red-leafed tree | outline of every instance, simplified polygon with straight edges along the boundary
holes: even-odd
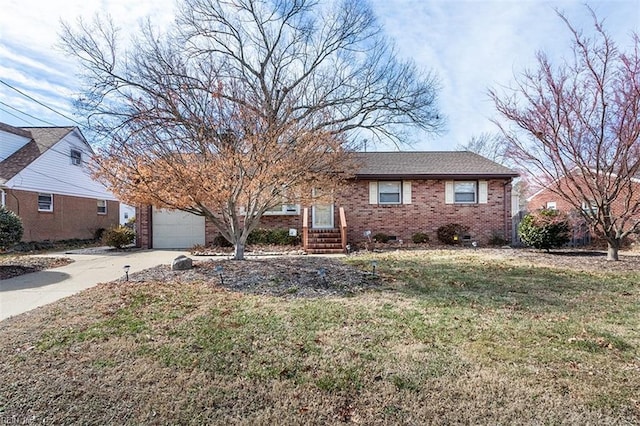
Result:
[[[558,13],[572,35],[572,55],[555,66],[543,52],[537,53],[538,67],[517,76],[515,86],[503,91],[491,90],[490,94],[500,115],[506,124],[496,121],[509,143],[507,154],[530,174],[530,179],[560,196],[578,211],[595,232],[608,242],[608,260],[618,260],[618,251],[624,237],[640,232],[640,195],[637,190],[640,180],[640,52],[638,34],[633,34],[630,49],[622,51],[614,42],[594,13],[589,9],[594,21],[594,32],[588,36],[573,26],[563,14]]]
[[[62,46],[83,65],[86,89],[79,106],[90,115],[90,128],[110,142],[98,154],[96,172],[124,202],[179,209],[207,217],[235,247],[235,259],[242,259],[247,235],[256,227],[264,211],[284,202],[298,202],[311,193],[311,187],[332,188],[353,169],[348,156],[348,144],[356,132],[399,140],[401,128],[411,125],[438,132],[441,122],[435,106],[437,83],[432,75],[419,72],[411,62],[400,61],[384,37],[366,1],[346,0],[326,3],[309,0],[182,0],[174,26],[162,32],[147,25],[124,52],[118,49],[117,32],[109,19],[63,26]]]

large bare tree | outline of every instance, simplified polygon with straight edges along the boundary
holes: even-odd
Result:
[[[617,260],[622,238],[640,231],[640,195],[637,190],[640,182],[640,60],[638,35],[633,33],[629,50],[623,51],[617,46],[593,11],[589,9],[594,22],[594,31],[588,35],[575,28],[563,14],[558,12],[571,34],[572,48],[571,55],[556,65],[542,52],[537,53],[537,69],[526,71],[516,78],[515,86],[501,91],[491,90],[490,95],[506,124],[496,121],[509,142],[508,153],[512,159],[527,169],[532,179],[560,196],[572,205],[597,234],[601,235],[608,243],[608,260]]]
[[[242,259],[247,235],[256,227],[264,211],[284,202],[298,202],[316,187],[330,188],[349,174],[348,144],[357,134],[400,141],[402,128],[410,124],[436,133],[442,124],[436,109],[437,82],[433,74],[420,72],[411,61],[401,61],[383,35],[367,2],[360,0],[325,2],[308,0],[183,0],[179,5],[175,26],[159,32],[148,22],[125,49],[119,50],[118,32],[110,20],[97,18],[90,23],[63,24],[62,47],[78,59],[84,69],[85,91],[79,104],[90,116],[90,128],[108,141],[97,157],[97,173],[123,201],[179,209],[207,217],[235,247],[235,258]]]

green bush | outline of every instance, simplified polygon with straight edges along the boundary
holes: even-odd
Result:
[[[566,214],[554,209],[541,209],[526,215],[518,226],[518,232],[520,237],[524,244],[539,249],[544,249],[548,251],[550,248],[559,247],[570,241],[569,233],[570,229],[568,216]]]
[[[109,246],[117,249],[121,249],[125,246],[129,245],[133,242],[135,238],[135,234],[134,230],[128,227],[124,226],[119,226],[115,227],[112,227],[104,231],[102,238],[103,243]]]
[[[469,231],[469,227],[467,226],[455,223],[450,223],[442,226],[437,229],[437,237],[440,242],[450,245],[457,244],[461,241],[462,237]]]
[[[429,237],[426,233],[418,232],[414,234],[413,233],[412,239],[413,243],[417,244],[421,244],[429,242]]]
[[[2,206],[0,209],[0,248],[6,248],[20,241],[24,231],[21,219],[13,212]]]
[[[255,229],[248,235],[247,244],[252,245],[297,245],[300,241],[299,237],[289,236],[289,229]]]

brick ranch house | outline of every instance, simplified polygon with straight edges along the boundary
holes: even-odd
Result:
[[[86,168],[86,160],[93,155],[93,150],[76,127],[14,127],[0,122],[0,204],[17,214],[22,219],[24,230],[23,241],[37,241],[93,238],[96,230],[118,224],[119,212],[119,202],[100,184],[92,179]]]
[[[512,181],[518,173],[472,152],[371,152],[354,154],[360,166],[355,175],[339,193],[335,194],[333,203],[305,206],[284,204],[261,218],[261,227],[293,229],[302,236],[304,248],[311,253],[342,252],[347,244],[357,244],[368,240],[368,236],[383,233],[396,240],[411,241],[412,235],[418,232],[426,233],[432,241],[437,241],[436,229],[451,222],[469,226],[469,237],[483,246],[495,234],[509,241],[512,237]],[[203,218],[182,212],[156,209],[146,206],[138,212],[138,240],[143,248],[187,248],[197,244],[210,245],[218,234],[217,230]]]

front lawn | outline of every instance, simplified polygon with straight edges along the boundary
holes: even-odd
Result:
[[[102,285],[36,311],[0,323],[0,420],[66,424],[432,424],[640,424],[640,272],[580,272],[582,257],[575,256],[576,269],[551,269],[544,254],[518,260],[470,250],[403,252],[350,257],[344,262],[369,272],[375,258],[377,278],[363,275],[363,283],[374,282],[369,291],[309,298],[287,291],[280,296],[249,294],[221,288],[219,279],[130,282]],[[278,257],[265,262],[279,263]],[[233,283],[233,275],[223,277]]]

